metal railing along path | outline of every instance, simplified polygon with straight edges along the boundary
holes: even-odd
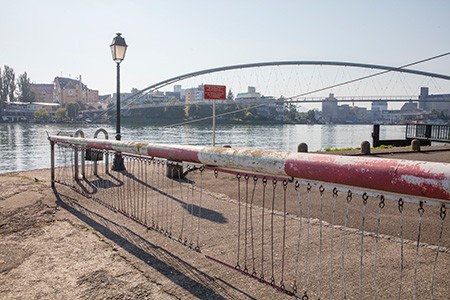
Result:
[[[419,139],[433,141],[450,142],[450,125],[446,125],[424,124],[406,124],[406,139]]]

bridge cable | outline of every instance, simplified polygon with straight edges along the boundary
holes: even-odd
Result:
[[[265,66],[276,66],[293,64],[318,65],[326,65],[347,66],[367,68],[378,69],[384,69],[385,71],[351,81],[325,88],[326,89],[343,85],[352,82],[380,75],[385,73],[394,71],[399,72],[406,72],[425,76],[436,77],[449,80],[449,76],[439,74],[406,69],[406,67],[450,55],[450,52],[449,52],[422,60],[395,68],[385,66],[364,64],[357,63],[339,62],[316,61],[304,62],[298,62],[286,61],[274,62],[256,63],[214,68],[190,73],[175,77],[165,80],[141,90],[123,99],[124,102],[131,100],[122,107],[125,108],[138,99],[138,97],[147,91],[150,92],[154,90],[185,79],[209,73],[224,71],[235,69],[240,69]],[[117,107],[113,106],[98,115],[92,120],[94,121],[101,117]],[[302,94],[303,96],[323,90],[321,89]],[[302,95],[298,95],[287,99],[300,97]],[[178,124],[174,124],[173,126],[180,125]]]
[[[442,54],[431,57],[417,61],[394,68],[378,72],[373,74],[367,75],[332,85],[310,91],[289,97],[283,99],[288,100],[292,100],[296,98],[302,97],[313,94],[323,91],[338,87],[357,82],[378,76],[388,73],[393,72],[399,71],[408,67],[440,58],[450,55],[450,51]],[[217,114],[216,117],[220,117],[223,116],[237,113],[264,106],[268,104],[267,102],[264,103],[250,106],[245,108],[239,109],[233,111]],[[163,128],[179,126],[193,123],[211,119],[214,118],[211,116],[196,119],[183,122],[171,124],[163,126]],[[275,102],[280,100],[278,99],[269,100],[268,98],[268,102]]]

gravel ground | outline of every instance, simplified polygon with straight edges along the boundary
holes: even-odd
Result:
[[[220,267],[214,262],[205,258],[204,254],[193,251],[152,231],[147,231],[139,225],[98,205],[63,186],[58,186],[56,195],[50,187],[49,180],[49,169],[19,173],[13,173],[0,176],[0,299],[202,299],[245,299],[260,298],[283,299],[285,295],[263,285],[256,286],[244,276],[236,276],[235,271]]]
[[[205,230],[202,234],[202,253],[195,252],[156,232],[148,230],[131,220],[81,196],[65,186],[57,185],[56,191],[51,189],[48,170],[31,171],[0,175],[0,299],[229,299],[280,299],[293,298],[245,276],[210,259],[206,259],[205,255],[219,257],[224,261],[233,262],[235,250],[229,251],[235,241],[235,235],[237,204],[231,200],[236,198],[235,192],[230,192],[231,177],[224,176],[221,181],[205,180],[204,185],[217,193],[209,200],[205,198],[205,206],[212,212],[221,212],[214,217],[223,218],[224,222],[205,221]],[[394,268],[390,265],[392,240],[384,239],[379,251],[383,262],[380,266],[383,287],[388,291]],[[433,161],[450,161],[450,151],[423,152],[420,157]],[[440,276],[439,288],[436,292],[436,299],[445,299],[450,292],[450,288],[445,276]],[[431,242],[436,239],[436,225],[425,226],[423,235]],[[386,219],[385,234],[394,236],[399,222]],[[445,274],[450,268],[450,253],[443,252],[440,263]],[[386,152],[379,155],[418,159],[419,154]],[[362,291],[353,291],[350,282],[348,287],[352,292],[353,298],[371,298]],[[405,244],[405,256],[414,257],[415,246]],[[347,238],[348,248],[357,248],[360,241]],[[429,291],[423,290],[427,282],[421,282],[418,286],[419,294],[429,295]],[[287,251],[292,261],[295,245],[287,243]],[[412,229],[404,234],[413,241],[418,233]],[[313,287],[321,278],[312,276],[308,283]],[[317,205],[311,209],[311,217],[315,218],[319,212]],[[450,241],[447,234],[442,246],[450,247]],[[432,266],[433,261],[423,259],[420,264]],[[319,234],[317,224],[311,228],[311,234]],[[297,226],[294,219],[288,219],[288,226]],[[335,231],[336,237],[345,236],[345,231]],[[404,272],[412,272],[410,264]],[[315,250],[318,245],[311,245],[311,251]],[[433,250],[425,247],[422,253]],[[324,236],[329,235],[330,231],[323,231]],[[411,289],[411,285],[405,285],[405,290]],[[391,298],[389,294],[379,298]],[[324,220],[329,220],[330,216],[325,215]],[[448,221],[445,230],[450,230]],[[340,298],[338,291],[334,296]],[[331,298],[329,294],[322,298]],[[368,289],[373,287],[366,283]]]

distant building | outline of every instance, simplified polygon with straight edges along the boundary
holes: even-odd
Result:
[[[181,93],[179,92],[175,92],[167,91],[166,93],[165,91],[165,96],[167,100],[174,99],[181,100]]]
[[[377,101],[373,101],[371,105],[372,118],[376,121],[381,120],[382,112],[388,109],[388,105],[387,101],[383,100],[375,100]]]
[[[326,122],[334,122],[338,121],[339,117],[338,118],[339,115],[338,102],[333,93],[330,93],[328,98],[325,98],[323,102],[322,103],[322,117],[325,121]]]
[[[258,92],[256,92],[256,88],[251,86],[248,86],[248,88],[247,92],[242,93],[238,93],[235,99],[236,101],[243,100],[247,100],[256,99],[261,97],[261,94]]]
[[[55,99],[54,98],[54,84],[33,84],[33,83],[29,86],[31,87],[31,91],[34,92],[35,96],[34,102],[48,103],[53,103]]]
[[[51,117],[60,105],[59,103],[47,103],[31,102],[33,103],[27,102],[7,102],[6,107],[2,114],[2,121],[7,122],[26,122],[31,120],[34,118],[34,114],[37,110],[41,108],[45,108],[49,113]]]
[[[419,99],[419,109],[426,111],[436,110],[450,116],[450,94],[435,94],[429,95],[429,87],[421,87]]]
[[[400,110],[403,111],[413,111],[417,112],[419,111],[417,105],[417,103],[409,102],[405,102],[407,103],[404,103]]]
[[[99,95],[98,90],[93,90],[89,89],[86,85],[81,82],[81,75],[79,80],[69,78],[59,77],[55,77],[54,84],[54,98],[62,105],[71,102],[79,102],[87,104],[94,104],[99,102]]]
[[[186,89],[185,92],[185,100],[186,104],[189,104],[198,102],[202,102],[204,101],[203,97],[204,93],[203,85],[199,85],[198,87],[194,88]]]
[[[344,123],[353,121],[354,117],[352,115],[352,109],[349,104],[345,104],[343,105],[339,105],[338,108],[337,118],[336,121],[340,123]]]
[[[254,104],[257,104],[256,110],[258,117],[262,118],[271,119],[280,122],[284,121],[284,99],[280,98],[281,99],[276,99],[272,97],[261,97],[254,102]],[[260,105],[264,103],[264,105]]]
[[[415,111],[407,110],[386,110],[382,112],[381,121],[385,123],[391,124],[395,124],[404,122],[407,120],[415,120],[415,121],[423,119],[423,114],[421,111],[413,110]]]
[[[132,95],[132,93],[123,92],[123,94],[121,91],[120,95],[120,99],[122,104],[122,101],[126,99]],[[115,104],[117,100],[117,93],[113,93],[112,98],[112,102]]]
[[[180,93],[180,100],[184,100],[185,94],[185,90],[182,89],[182,85],[174,85],[173,90],[174,92],[179,93]]]
[[[256,115],[260,118],[265,119],[269,119],[277,121],[282,122],[284,118],[284,99],[276,99],[273,97],[267,97],[261,96],[260,92],[256,92],[256,88],[249,86],[246,92],[238,93],[234,101],[236,103],[240,103],[244,107],[255,106]]]
[[[377,101],[373,101],[371,105],[371,110],[374,111],[380,111],[387,110],[388,108],[388,102],[384,100],[375,100]]]
[[[99,98],[99,102],[98,104],[102,106],[103,109],[106,109],[112,102],[112,96],[110,95],[100,95]]]

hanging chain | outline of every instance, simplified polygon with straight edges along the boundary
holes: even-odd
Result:
[[[245,231],[244,232],[244,272],[248,272],[247,263],[247,256],[248,240],[247,236],[248,230],[248,192],[249,194],[248,187],[248,183],[249,177],[246,173],[244,176],[245,184],[245,210],[244,227]]]
[[[160,208],[162,207],[161,204],[162,202],[161,197],[161,193],[158,192],[157,195],[157,212],[156,219],[157,229],[160,233],[163,229],[163,225],[161,219],[163,219],[163,216]],[[157,189],[160,190],[161,188],[161,182],[160,184],[161,176],[161,163],[159,160],[156,162],[157,168]]]
[[[363,291],[362,293],[364,282],[363,284],[364,270],[363,266],[364,250],[364,240],[365,228],[366,208],[368,199],[368,195],[365,191],[362,196],[363,204],[362,216],[361,229],[361,233],[360,254],[360,297],[364,296],[363,295]]]
[[[282,257],[281,276],[280,287],[284,290],[285,290],[284,279],[285,256],[286,240],[286,221],[287,209],[286,205],[287,199],[287,188],[288,182],[287,180],[283,180],[283,227],[282,248]]]
[[[167,236],[169,235],[169,211],[168,207],[169,199],[164,195],[168,195],[168,187],[167,180],[168,180],[166,175],[167,173],[167,166],[168,162],[164,161],[161,162],[162,168],[162,173],[161,188],[161,193],[163,213],[163,220],[162,224],[163,228],[162,233]]]
[[[187,201],[187,196],[185,197],[182,184],[182,180],[183,164],[181,163],[176,169],[177,175],[177,179],[180,197],[181,203],[186,203]],[[185,212],[183,211],[181,211],[181,228],[178,240],[181,243],[183,243],[183,239],[184,227],[185,220],[184,215],[185,217]]]
[[[322,185],[319,187],[320,199],[320,213],[319,234],[319,253],[318,264],[319,276],[319,280],[318,285],[319,283],[318,292],[318,296],[319,300],[321,298],[322,282],[322,262],[323,242],[323,197],[325,189]]]
[[[238,226],[237,231],[238,229],[237,244],[237,262],[235,267],[236,269],[240,269],[239,258],[240,260],[240,237],[241,217],[241,196],[240,189],[241,191],[240,183],[241,175],[238,173],[236,176],[236,177],[238,181]]]
[[[438,243],[435,256],[432,272],[431,289],[431,293],[432,299],[435,299],[434,291],[435,287],[435,279],[437,263],[438,258],[442,241],[442,237],[444,226],[444,221],[446,217],[446,208],[445,204],[442,204],[440,208],[440,217],[441,221],[440,228]]]
[[[152,199],[151,204],[152,223],[152,229],[156,230],[155,213],[156,215],[155,208],[155,197],[154,196],[150,198]],[[151,167],[152,171],[152,186],[155,187],[155,178],[156,162],[154,157],[150,163],[154,165]]]
[[[377,264],[378,258],[378,244],[380,235],[381,221],[381,211],[385,206],[385,199],[384,195],[380,195],[380,199],[378,204],[377,223],[376,239],[375,242],[373,260],[373,270],[374,268],[373,277],[373,284],[376,296],[377,298],[379,293],[378,286],[378,262]]]
[[[399,288],[399,292],[398,297],[400,300],[402,291],[403,285],[403,280],[404,260],[404,239],[403,235],[404,217],[403,211],[404,209],[404,202],[402,198],[401,197],[398,201],[398,209],[400,213],[400,252],[401,250],[400,257],[400,269]]]
[[[149,161],[147,160],[145,160],[144,168],[145,172],[144,177],[145,175],[145,181],[144,181],[147,188],[145,188],[145,195],[144,212],[144,223],[147,228],[148,228],[147,214],[148,196],[148,189],[149,191],[148,185],[149,187],[148,180],[148,165]]]
[[[334,282],[333,277],[334,267],[333,269],[334,259],[334,239],[335,219],[336,207],[336,203],[338,196],[338,191],[336,187],[332,189],[332,196],[333,202],[332,209],[331,230],[331,238],[330,249],[331,247],[330,256],[330,262],[329,260],[330,266],[330,282],[329,280],[330,294],[331,298],[334,298],[334,294],[333,285]]]
[[[444,221],[446,216],[446,208],[445,204],[442,204],[440,210],[440,217],[442,221]]]
[[[264,176],[262,180],[263,186],[262,205],[262,218],[261,233],[262,237],[261,238],[262,242],[261,243],[261,270],[260,279],[263,280],[264,280],[264,234],[265,228],[264,224],[265,218],[265,200],[266,196],[267,178],[265,177]]]
[[[345,260],[346,240],[346,235],[344,235],[342,239],[341,246],[342,251],[341,252],[341,281],[343,284],[343,294],[344,292],[343,298],[346,299],[347,297],[347,280],[345,280]],[[348,228],[349,212],[350,204],[352,200],[352,195],[353,197],[351,190],[348,190],[346,200],[347,204],[346,205],[346,210],[344,222],[344,228]]]
[[[192,249],[194,249],[194,197],[195,185],[195,181],[193,181],[189,187],[191,188],[191,194],[190,213],[190,220],[191,234],[189,246]],[[189,166],[189,170],[193,170],[193,166]]]
[[[413,299],[416,299],[417,276],[417,272],[419,260],[419,250],[421,234],[422,222],[422,218],[424,213],[423,202],[424,201],[420,201],[419,204],[418,212],[419,216],[419,222],[418,233],[416,249],[415,263],[414,272],[413,294]]]
[[[201,228],[200,224],[202,208],[202,204],[203,186],[203,178],[204,166],[201,166],[199,170],[200,170],[200,192],[199,201],[198,216],[197,235],[197,243],[195,249],[198,252],[200,252],[200,240],[199,242],[200,236],[200,228]]]
[[[352,194],[351,190],[348,190],[347,197],[346,199],[348,204],[349,203],[352,201]]]
[[[253,204],[256,187],[258,180],[257,176],[254,176],[253,179],[253,188],[250,205],[250,225],[251,241],[252,261],[252,276],[256,276],[255,256],[254,245],[254,239],[253,220]]]
[[[274,217],[275,197],[275,193],[277,184],[277,180],[274,178],[272,181],[273,186],[272,201],[271,220],[271,284],[273,285],[275,284],[274,271]]]
[[[299,214],[298,215],[299,221],[298,236],[296,253],[295,266],[295,275],[293,284],[292,289],[294,294],[297,294],[298,289],[297,282],[297,281],[299,277],[299,268],[300,248],[301,237],[302,225],[302,213],[301,200],[300,187],[300,183],[296,180],[295,187],[295,191],[297,191],[298,201]]]
[[[170,170],[171,174],[171,194],[174,195],[175,188],[174,185],[175,179],[174,174],[177,164],[171,162],[171,166]],[[173,235],[173,210],[174,202],[172,198],[170,201],[170,219],[169,236],[172,237]]]
[[[305,289],[309,287],[310,272],[309,271],[309,264],[310,244],[310,229],[311,225],[310,210],[311,190],[311,188],[312,188],[310,183],[308,183],[307,186],[307,230],[306,243],[307,247],[306,248],[305,262],[306,276],[306,282],[305,287],[304,296],[307,296],[307,289]]]
[[[401,197],[398,201],[398,208],[400,213],[403,213],[404,203],[403,199]]]

